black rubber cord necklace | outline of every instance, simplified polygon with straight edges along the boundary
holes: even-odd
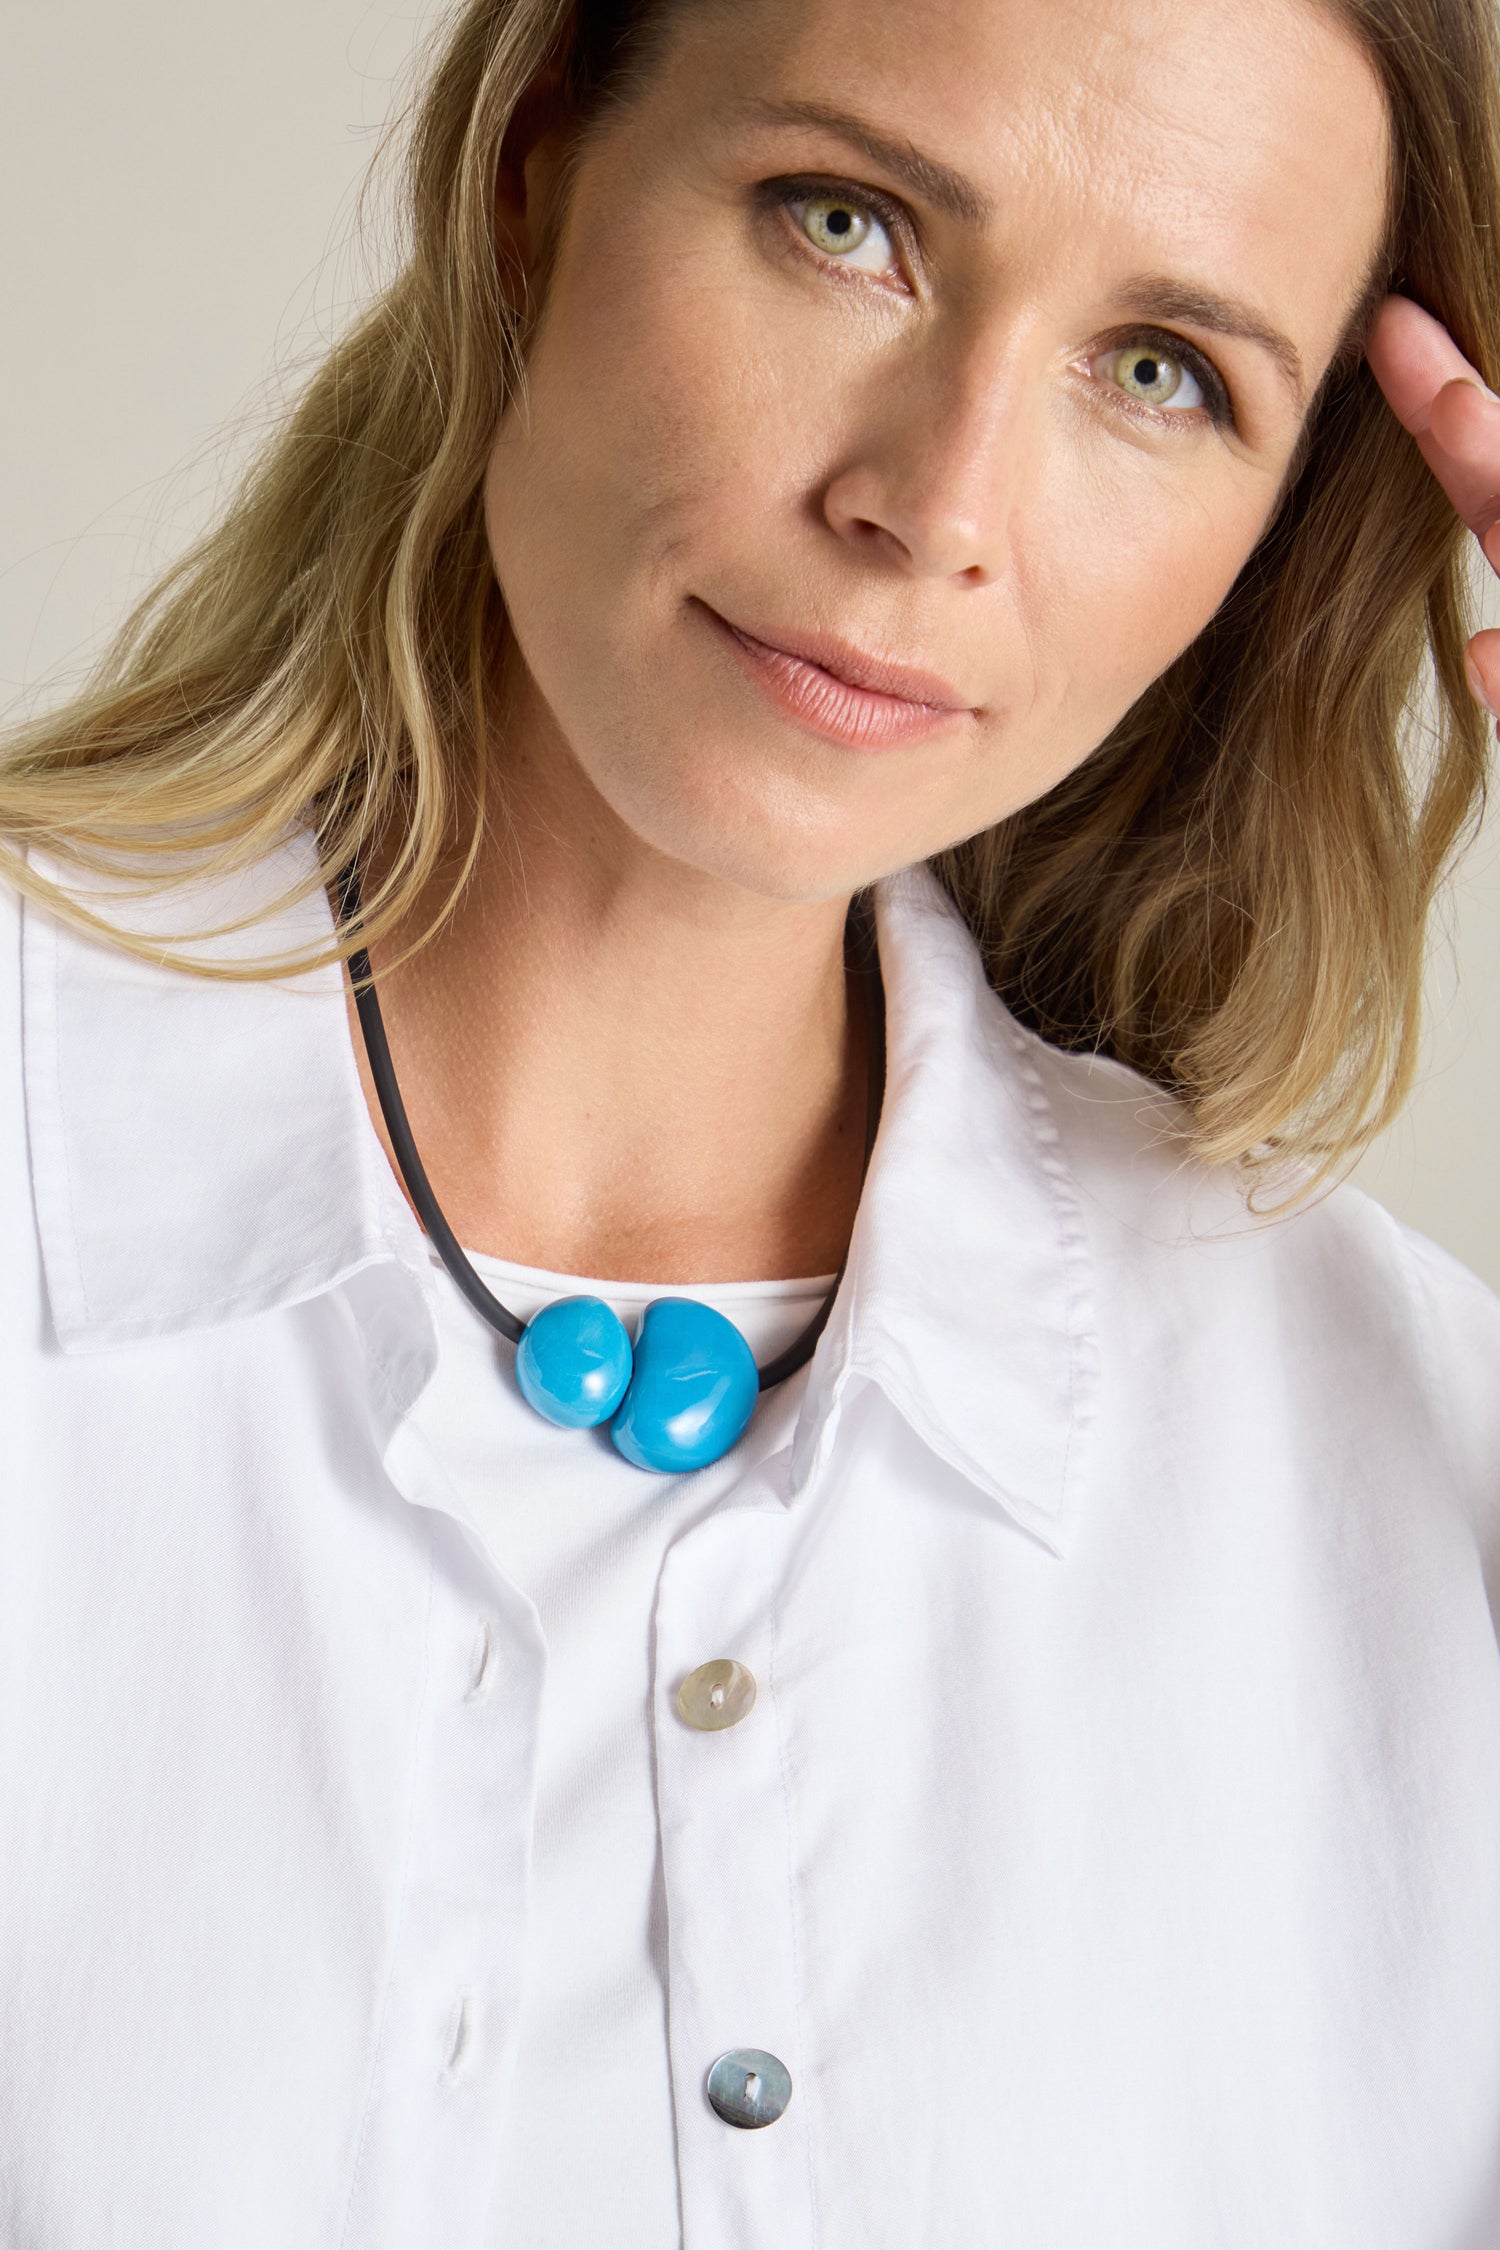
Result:
[[[686,1471],[705,1466],[728,1451],[745,1429],[758,1396],[808,1363],[828,1319],[847,1264],[847,1251],[827,1297],[795,1341],[761,1368],[736,1326],[715,1309],[690,1298],[662,1297],[646,1305],[634,1345],[613,1310],[598,1297],[583,1294],[553,1302],[526,1323],[498,1300],[475,1271],[443,1214],[416,1147],[393,1065],[367,950],[362,945],[349,953],[348,966],[371,1073],[398,1167],[420,1221],[456,1285],[488,1326],[517,1347],[516,1378],[529,1403],[550,1421],[574,1429],[608,1423],[617,1450],[638,1466],[660,1471]],[[885,1079],[884,1007],[871,898],[863,893],[852,903],[845,929],[845,972],[864,1002],[869,1077],[862,1182],[879,1126]],[[340,908],[346,929],[358,927],[362,903],[356,862],[339,877]]]

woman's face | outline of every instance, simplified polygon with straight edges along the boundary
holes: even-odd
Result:
[[[1384,221],[1388,131],[1376,78],[1346,33],[1298,0],[738,0],[684,11],[665,56],[628,109],[590,143],[569,193],[522,406],[507,412],[486,481],[489,539],[516,640],[514,687],[564,785],[604,800],[628,837],[765,897],[832,898],[975,832],[1038,797],[1076,766],[1214,613],[1267,522],[1311,396],[1361,291]],[[527,212],[513,220],[524,257],[555,174],[561,141],[544,138],[526,164]]]

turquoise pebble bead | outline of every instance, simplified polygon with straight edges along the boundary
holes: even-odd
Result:
[[[759,1387],[758,1370],[748,1344],[733,1323],[712,1308],[687,1298],[661,1298],[647,1305],[635,1343],[634,1370],[625,1402],[611,1426],[613,1443],[636,1466],[657,1471],[684,1472],[701,1468],[723,1456],[742,1434],[755,1407]]]
[[[516,1377],[525,1398],[540,1415],[560,1426],[577,1429],[597,1426],[613,1416],[631,1381],[633,1358],[629,1335],[612,1309],[596,1296],[580,1295],[561,1299],[543,1308],[528,1322],[516,1351]]]

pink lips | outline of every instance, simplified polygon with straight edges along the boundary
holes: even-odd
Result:
[[[786,714],[828,738],[851,746],[873,748],[913,742],[934,732],[971,708],[947,682],[935,675],[874,660],[844,643],[798,635],[796,647],[755,637],[702,605],[750,676]]]

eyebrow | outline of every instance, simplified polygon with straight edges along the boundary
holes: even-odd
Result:
[[[917,150],[910,142],[885,135],[858,116],[829,105],[806,101],[772,101],[756,98],[743,104],[745,113],[766,124],[801,124],[818,128],[841,140],[899,179],[918,196],[963,224],[982,226],[993,216],[994,202],[962,174]]]
[[[910,142],[883,134],[865,119],[831,105],[810,101],[773,101],[756,98],[744,103],[745,114],[768,125],[808,125],[839,139],[904,183],[914,194],[961,223],[979,228],[994,216],[995,202],[965,175],[923,153]],[[1157,273],[1133,277],[1115,294],[1122,307],[1137,318],[1180,323],[1259,344],[1275,364],[1299,408],[1306,405],[1307,383],[1302,357],[1295,343],[1246,301]]]
[[[1187,324],[1259,344],[1276,364],[1299,407],[1306,404],[1306,377],[1302,357],[1293,341],[1244,301],[1158,275],[1142,275],[1127,282],[1116,294],[1123,307],[1137,317]]]

